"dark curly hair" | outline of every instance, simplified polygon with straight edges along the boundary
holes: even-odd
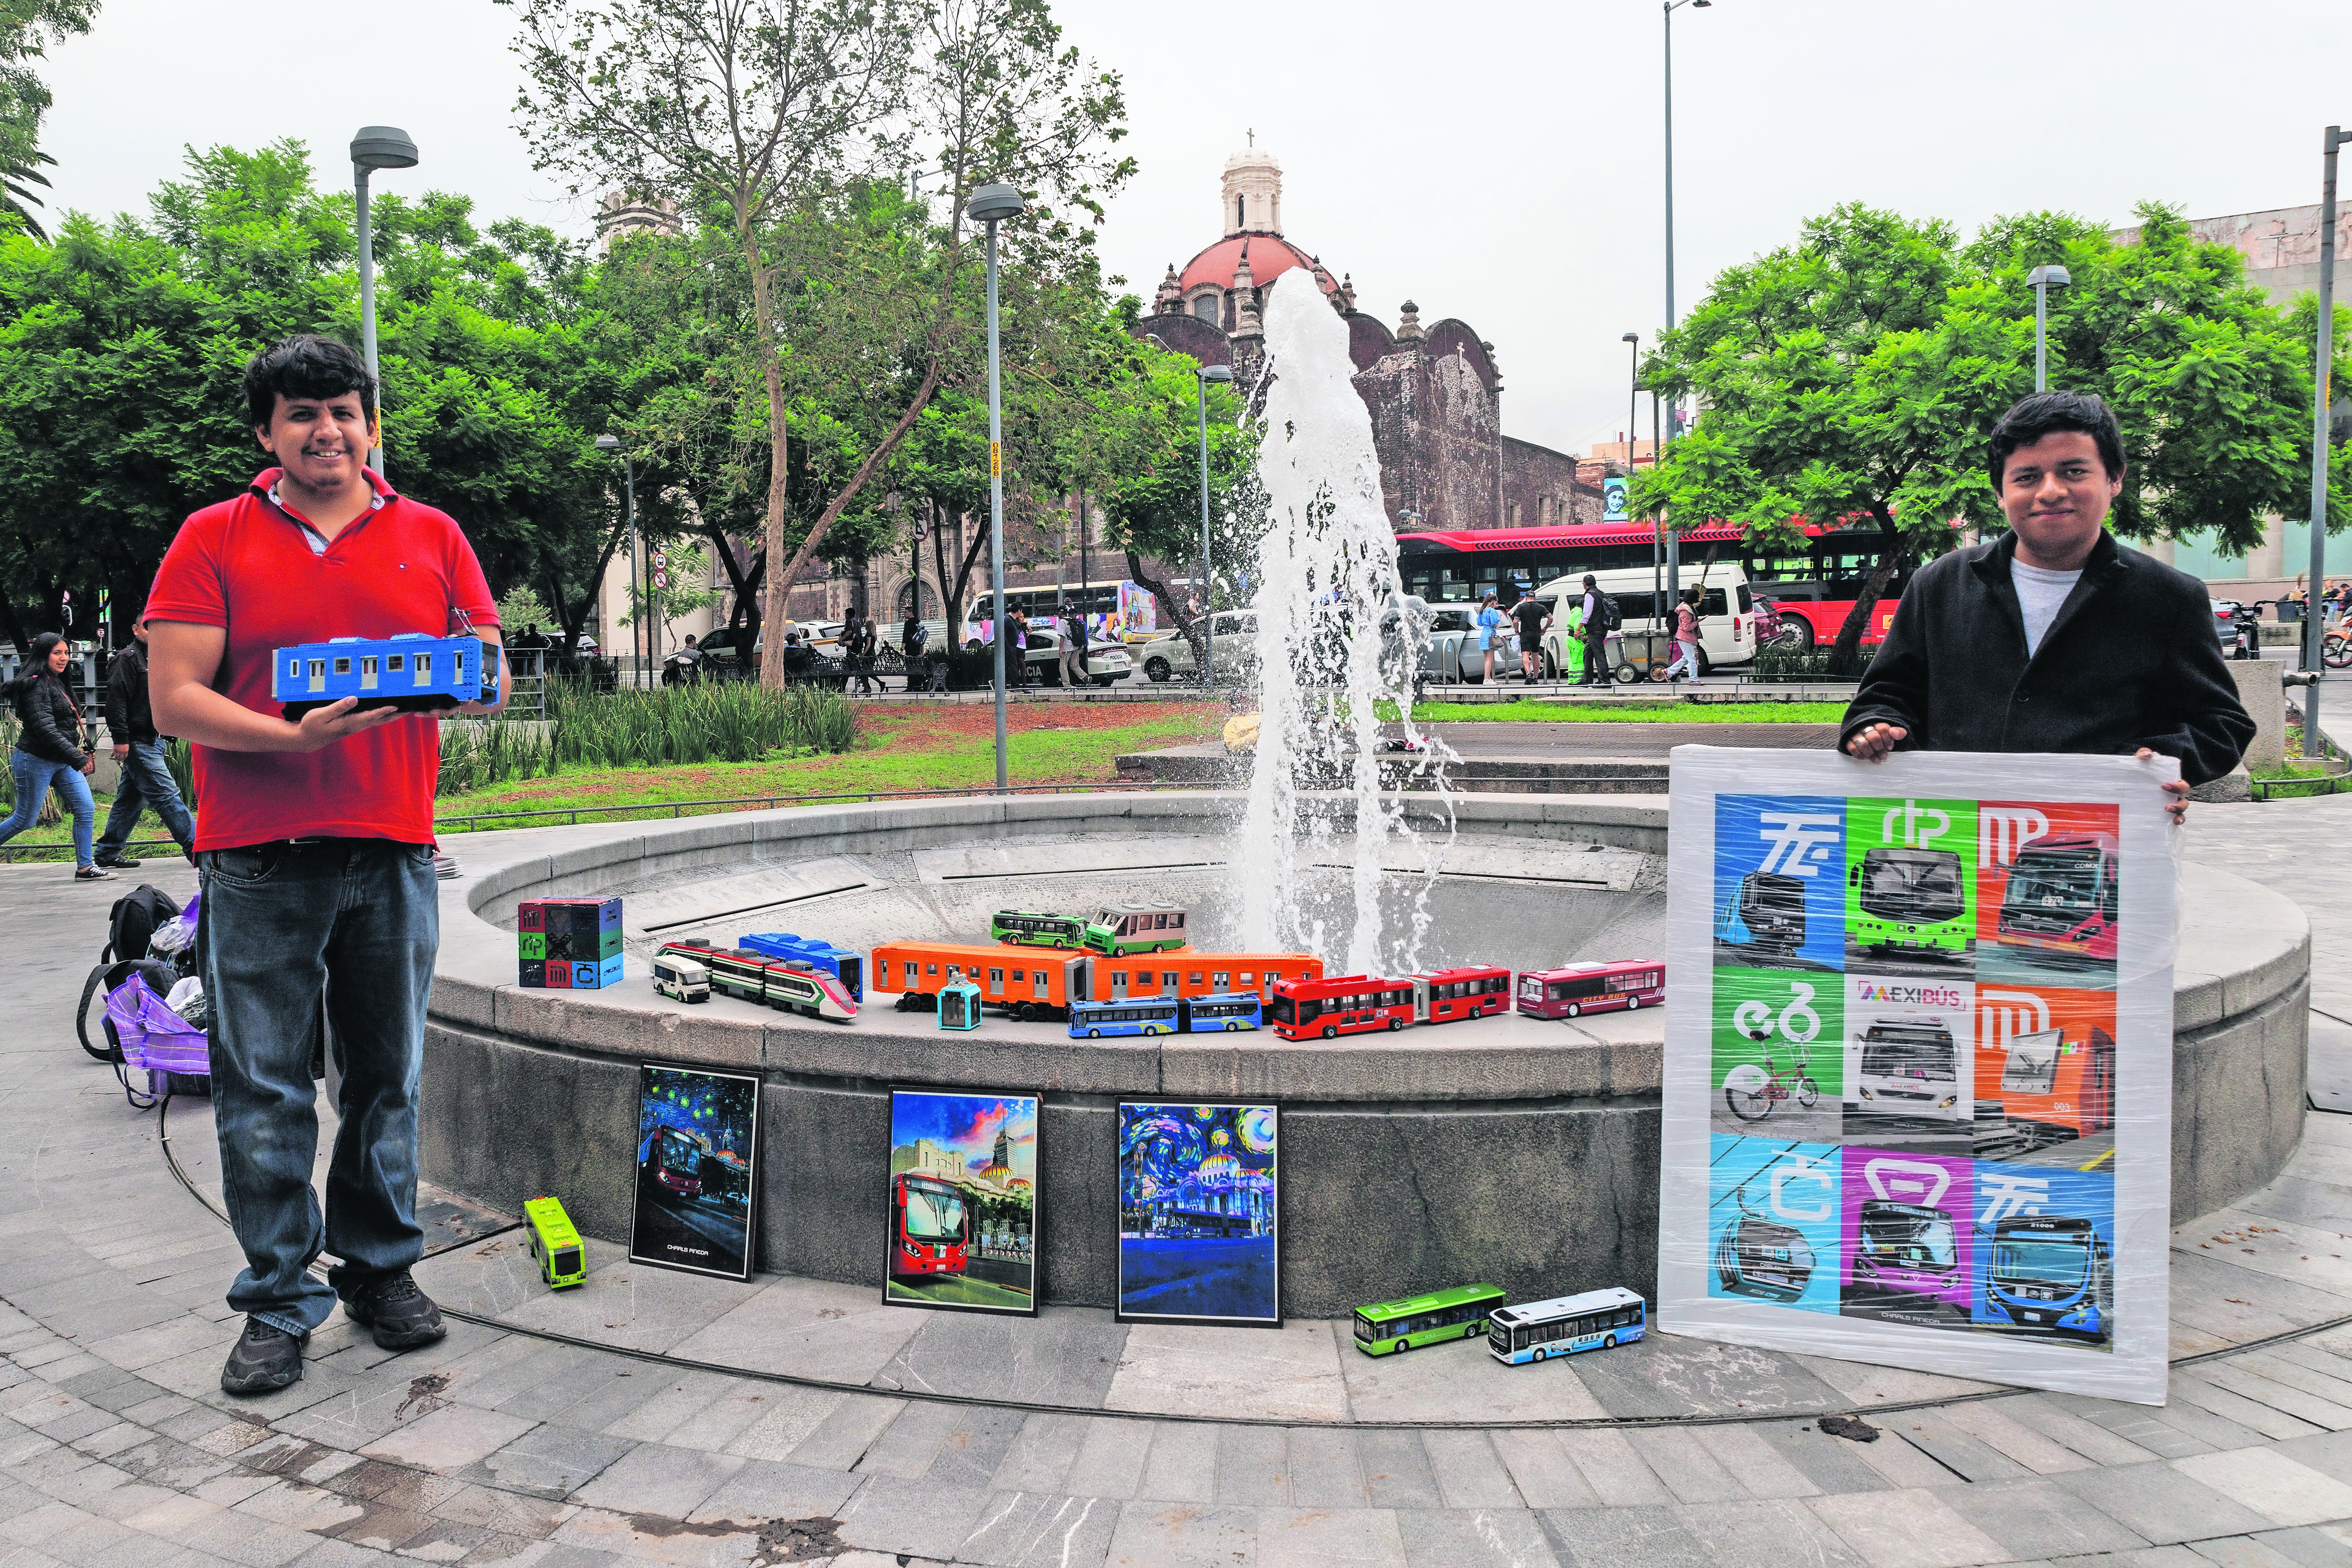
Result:
[[[2011,455],[2056,431],[2076,431],[2091,436],[2109,479],[2120,478],[2126,468],[2118,423],[2110,406],[2097,395],[2053,391],[2035,394],[2018,402],[1997,422],[1989,442],[1988,470],[1996,495],[2004,488],[2006,461]]]
[[[252,424],[264,428],[272,423],[278,397],[327,399],[357,390],[371,413],[375,404],[376,384],[357,353],[340,340],[315,334],[297,334],[255,355],[245,370],[244,385]]]

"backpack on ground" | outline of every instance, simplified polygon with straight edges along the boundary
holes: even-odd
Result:
[[[121,984],[121,979],[107,980],[110,966],[128,961],[145,960],[153,933],[160,927],[179,918],[183,908],[167,894],[152,885],[143,884],[114,901],[110,916],[109,939],[98,963],[86,979],[77,1015],[77,1034],[82,1048],[99,1061],[119,1061],[121,1057],[102,1035],[93,1038],[91,1021],[94,1001]]]

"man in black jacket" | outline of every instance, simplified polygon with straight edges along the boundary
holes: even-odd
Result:
[[[123,853],[145,805],[151,806],[193,865],[194,825],[166,763],[162,742],[152,719],[145,658],[146,625],[142,617],[134,626],[134,643],[115,656],[110,666],[106,710],[113,756],[119,767],[118,787],[104,831],[96,847],[96,862],[101,867],[133,869],[141,863]]]
[[[2073,393],[2042,393],[2021,401],[1997,425],[1990,443],[1989,473],[2011,529],[1996,542],[1960,549],[1921,568],[1906,589],[1882,646],[1846,713],[1839,744],[1853,756],[1877,762],[1894,749],[2170,755],[2182,768],[2168,808],[2179,821],[2189,789],[2233,770],[2255,732],[2223,659],[2203,584],[2117,543],[2102,526],[2126,472],[2118,426],[2101,398]]]

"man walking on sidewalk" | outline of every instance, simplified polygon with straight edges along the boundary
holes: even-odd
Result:
[[[411,1350],[444,1337],[442,1315],[409,1275],[423,1252],[415,1204],[423,1022],[438,942],[433,801],[438,764],[437,717],[338,700],[289,722],[271,696],[275,648],[344,637],[443,636],[457,626],[495,643],[498,614],[473,550],[452,518],[397,494],[364,463],[376,440],[374,382],[348,345],[300,335],[257,354],[246,369],[245,392],[256,437],[278,460],[241,494],[190,516],[169,549],[148,600],[151,695],[156,725],[194,743],[204,898],[198,942],[205,990],[213,1008],[213,1099],[228,1214],[247,1261],[227,1299],[247,1320],[221,1375],[226,1393],[259,1394],[299,1380],[302,1345],[338,1303],[387,1351]],[[324,1221],[311,1183],[318,1131],[310,1047],[323,1005],[340,1069],[339,1128],[327,1176]],[[308,1271],[323,1251],[338,1259],[323,1282]]]
[[[143,616],[133,626],[135,642],[112,659],[106,704],[107,720],[119,776],[113,805],[94,854],[100,867],[135,869],[141,863],[123,853],[144,806],[150,805],[192,865],[195,863],[195,826],[163,756],[163,742],[154,727],[149,698],[145,649],[149,629]]]
[[[1584,644],[1584,674],[1578,684],[1592,684],[1606,689],[1612,685],[1612,672],[1608,659],[1606,644],[1612,606],[1598,586],[1595,576],[1588,573],[1583,579],[1581,637]]]

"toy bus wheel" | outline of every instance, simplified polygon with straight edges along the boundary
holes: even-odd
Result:
[[[1339,1029],[1334,1026],[1326,1025],[1322,1029],[1321,1035],[1325,1039],[1336,1038]]]
[[[1642,1005],[1638,996],[1629,996],[1627,1000],[1627,1011],[1633,1011],[1638,1010]]]
[[[1400,1030],[1402,1026],[1402,1020],[1392,1016],[1388,1022],[1387,1027],[1392,1032]]]
[[[1242,1027],[1238,1020],[1228,1020],[1224,1026],[1226,1032],[1236,1032]]]
[[[1533,1353],[1532,1360],[1538,1363],[1545,1361],[1548,1355],[1547,1350],[1538,1347]]]
[[[1400,1337],[1394,1343],[1392,1353],[1402,1353],[1411,1348],[1411,1341]]]
[[[1580,1016],[1580,1005],[1572,1003],[1568,1005],[1565,1010],[1565,1015],[1570,1017],[1575,1017]]]
[[[1615,1335],[1612,1333],[1604,1338],[1603,1348],[1614,1348],[1618,1342]]]
[[[1088,1037],[1097,1039],[1101,1037],[1101,1032],[1099,1028],[1091,1028],[1088,1032]]]

